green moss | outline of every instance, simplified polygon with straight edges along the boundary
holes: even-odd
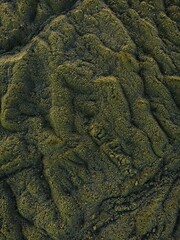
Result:
[[[180,34],[177,26],[176,23],[169,18],[168,18],[166,14],[162,13],[157,16],[157,21],[159,24],[160,31],[162,31],[162,34],[169,40],[173,42],[173,44],[177,45],[178,47],[180,44]]]
[[[139,45],[144,49],[145,53],[150,54],[158,63],[162,69],[165,74],[168,74],[172,72],[175,68],[173,63],[171,59],[163,50],[163,43],[161,39],[158,35],[158,31],[157,30],[153,25],[153,24],[145,19],[140,17],[136,11],[132,10],[128,10],[127,13],[123,14],[123,22],[127,23],[127,27],[130,31],[131,28],[131,33],[133,37],[137,43]],[[138,37],[136,39],[136,37],[137,32],[138,33]],[[132,22],[131,26],[130,22]],[[133,23],[133,27],[131,27],[132,25]]]
[[[22,101],[28,98],[28,94],[31,88],[31,83],[29,79],[28,80],[29,76],[26,63],[25,64],[20,62],[20,63],[14,66],[13,71],[13,80],[11,84],[10,84],[5,96],[3,98],[2,103],[1,122],[4,127],[10,130],[14,131],[18,130],[22,127],[22,128],[24,127],[19,124],[21,123],[20,117],[21,113],[20,112],[18,113],[19,109],[18,109],[21,102]],[[16,121],[13,120],[16,119]],[[20,81],[18,80],[21,79]]]
[[[163,1],[97,1],[91,0],[75,1],[24,1],[4,2],[0,4],[1,21],[0,32],[0,48],[3,53],[0,57],[0,175],[0,239],[30,239],[76,240],[103,239],[107,240],[168,239],[178,236],[179,170],[179,143],[180,137],[179,118],[179,55],[177,1],[163,3]]]
[[[61,12],[69,9],[77,1],[71,0],[67,2],[63,0],[55,1],[40,1],[38,2],[34,0],[29,1],[25,0],[20,1],[18,0],[14,3],[9,2],[1,3],[0,4],[1,21],[0,30],[1,34],[0,39],[0,52],[12,51],[12,49],[28,42],[28,41],[35,33],[39,31],[46,20],[52,15],[61,13]]]
[[[26,0],[22,1],[17,1],[17,10],[18,14],[21,19],[21,21],[27,22],[28,23],[34,20],[34,19],[36,15],[37,1],[33,0],[29,1]]]
[[[2,183],[0,184],[0,188],[1,194],[0,199],[1,225],[1,235],[3,240],[3,238],[5,239],[9,238],[10,239],[15,239],[15,240],[22,237],[20,224],[19,224],[17,220],[18,218],[16,215],[15,211],[15,206],[16,205],[12,204],[12,196],[7,185],[8,184]]]
[[[47,3],[53,10],[56,14],[69,9],[76,1],[77,0],[71,0],[67,2],[68,1],[62,0],[45,0],[46,3],[47,1]]]
[[[180,106],[180,100],[179,96],[180,86],[180,78],[177,76],[167,76],[165,79],[166,84],[167,84],[170,89],[170,90],[172,93],[176,103],[177,103],[178,107]]]
[[[123,11],[127,9],[128,9],[128,5],[127,1],[123,0],[116,0],[118,1],[110,0],[106,0],[105,2],[109,5],[110,5],[113,10],[116,11]]]
[[[168,12],[170,16],[170,18],[174,21],[178,23],[180,19],[180,14],[179,13],[180,7],[175,5],[170,6],[168,8]]]

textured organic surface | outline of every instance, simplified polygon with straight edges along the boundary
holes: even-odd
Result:
[[[178,0],[83,0],[79,1],[69,0],[10,0],[0,2],[0,147],[0,240],[171,240],[180,240],[180,120],[180,31],[180,5]]]

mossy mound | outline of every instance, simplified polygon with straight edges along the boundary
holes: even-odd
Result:
[[[0,240],[33,240],[91,240],[178,240],[180,235],[179,230],[180,182],[180,117],[179,44],[179,1],[155,1],[143,0],[127,1],[93,0],[71,1],[20,1],[16,1],[1,1],[0,6],[2,13],[0,31],[0,97],[1,101],[0,112]]]

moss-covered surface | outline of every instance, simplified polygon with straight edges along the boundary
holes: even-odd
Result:
[[[11,1],[0,1],[0,162],[0,240],[156,240],[180,240],[180,130],[180,31],[180,5],[178,0],[160,0],[156,1],[144,0],[83,0],[79,1],[51,0],[15,0]]]

